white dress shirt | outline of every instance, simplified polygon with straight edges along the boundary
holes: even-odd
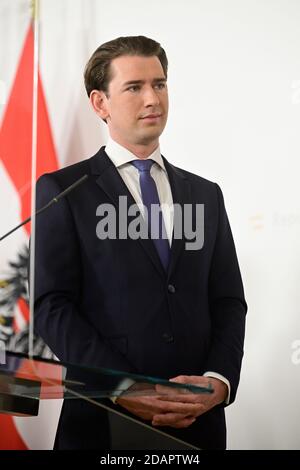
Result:
[[[138,157],[122,146],[114,141],[110,138],[105,148],[107,154],[116,167],[119,173],[140,209],[143,216],[143,205],[140,185],[139,180],[139,171],[130,162],[139,158]],[[155,162],[151,168],[150,173],[156,184],[163,217],[170,246],[171,246],[173,229],[173,200],[168,177],[160,151],[159,146],[147,159],[151,159]]]
[[[109,138],[105,151],[115,166],[138,206],[143,214],[143,205],[140,185],[139,180],[139,171],[130,162],[139,158],[128,150],[116,142],[111,138]],[[160,151],[159,145],[156,149],[147,159],[152,159],[156,163],[151,166],[150,173],[156,184],[165,226],[170,246],[171,246],[173,230],[173,200],[169,180]],[[217,378],[226,384],[228,389],[228,394],[225,403],[228,404],[230,397],[230,384],[228,380],[220,374],[212,371],[208,371],[202,375]],[[128,387],[135,382],[128,381]],[[115,401],[118,397],[113,397],[111,401]],[[121,388],[125,388],[123,382]]]

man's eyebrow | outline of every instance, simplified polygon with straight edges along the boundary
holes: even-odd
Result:
[[[124,82],[122,86],[135,85],[139,84],[141,85],[145,83],[145,81],[143,80],[129,80],[131,81]],[[152,81],[152,83],[165,82],[168,80],[164,77],[157,77],[159,78],[154,78]]]

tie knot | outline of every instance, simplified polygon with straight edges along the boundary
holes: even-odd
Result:
[[[147,171],[150,172],[150,170],[154,162],[152,159],[144,159],[146,160],[138,159],[140,160],[135,160],[131,161],[131,164],[137,168],[139,172],[143,172]]]

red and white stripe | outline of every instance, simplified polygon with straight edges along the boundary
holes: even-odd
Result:
[[[7,179],[10,191],[14,191],[14,199],[20,203],[11,206],[7,200],[6,207],[10,210],[18,210],[18,218],[20,222],[31,214],[31,201],[32,145],[33,113],[34,71],[34,37],[32,24],[30,22],[27,32],[14,79],[4,113],[0,130],[0,166]],[[47,107],[40,74],[38,72],[37,91],[37,114],[36,169],[36,179],[43,173],[54,171],[58,167],[56,153],[52,136]],[[0,449],[24,449],[31,448],[32,438],[26,439],[26,425],[28,418],[15,418],[8,415],[0,414]],[[29,318],[28,308],[20,301],[16,314],[15,321],[16,329],[19,330]],[[30,227],[28,223],[24,228],[25,240],[30,235]],[[16,244],[15,248],[16,254],[21,245]],[[14,238],[10,240],[20,240],[20,238]],[[44,448],[42,443],[38,448]]]

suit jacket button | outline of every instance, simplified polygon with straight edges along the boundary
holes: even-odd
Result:
[[[164,333],[162,336],[165,342],[168,343],[173,342],[174,339],[172,335],[167,333]]]
[[[174,286],[175,285],[169,284],[168,287],[168,291],[173,294],[174,292],[175,294],[176,290]]]

